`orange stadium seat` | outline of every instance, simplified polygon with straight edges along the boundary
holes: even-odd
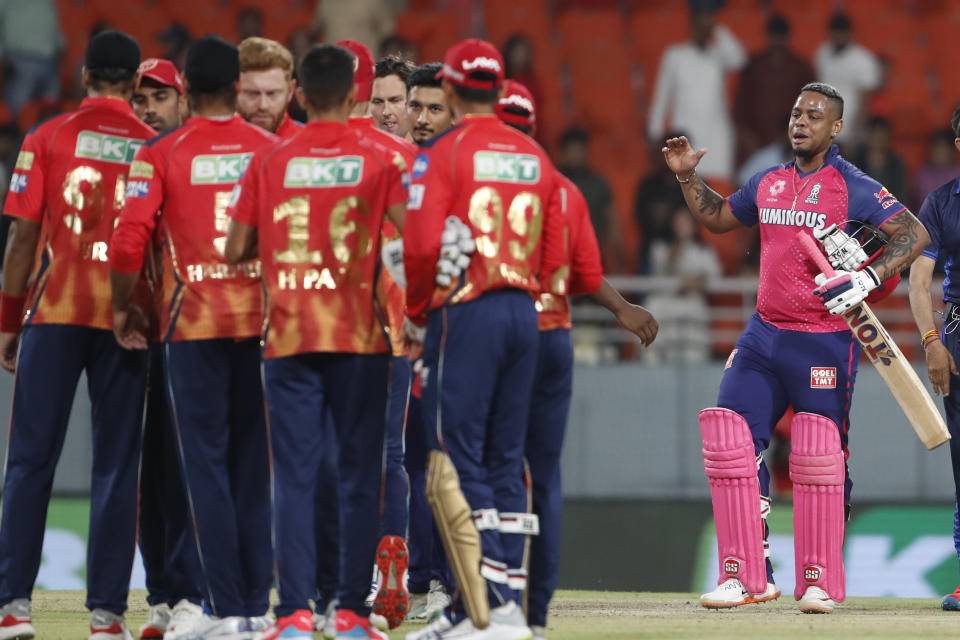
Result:
[[[552,48],[551,37],[551,26],[545,0],[529,0],[522,2],[515,0],[487,0],[483,3],[484,21],[487,39],[501,50],[509,37],[517,33],[523,33],[529,37],[534,47],[535,55]]]
[[[424,61],[437,60],[442,60],[446,50],[460,39],[458,22],[456,16],[450,13],[439,11],[412,11],[408,10],[399,16],[396,26],[396,35],[413,42],[419,50],[420,60]]]
[[[717,22],[724,25],[733,32],[745,49],[750,53],[758,52],[766,48],[766,26],[767,18],[762,12],[754,10],[748,10],[728,6],[717,14]]]
[[[655,81],[660,56],[667,46],[684,41],[689,37],[689,19],[686,9],[673,7],[637,10],[630,15],[627,23],[632,61],[641,65],[644,76],[644,85],[651,88]]]
[[[618,11],[608,9],[606,10],[574,10],[563,12],[557,16],[556,25],[561,38],[561,54],[564,60],[572,64],[580,63],[590,65],[597,58],[607,59],[624,54],[624,37],[623,24]]]

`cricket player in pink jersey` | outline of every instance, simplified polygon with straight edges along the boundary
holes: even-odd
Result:
[[[719,233],[760,224],[761,256],[757,310],[727,360],[716,407],[699,412],[705,469],[711,488],[719,551],[719,587],[700,598],[706,608],[726,608],[778,598],[769,556],[765,520],[770,508],[769,473],[762,459],[773,428],[790,404],[794,409],[790,474],[794,485],[795,597],[805,613],[829,613],[846,598],[842,548],[851,484],[846,464],[850,405],[860,349],[840,314],[886,289],[926,246],[930,238],[918,220],[881,185],[842,158],[833,142],[843,127],[843,99],[834,87],[814,82],[803,87],[791,112],[787,131],[796,159],[755,174],[742,189],[725,199],[708,187],[695,171],[706,149],[695,150],[685,137],[668,139],[663,151],[668,166],[675,172],[691,212],[710,232]],[[846,233],[855,234],[864,224],[876,226],[888,237],[885,247],[869,261],[857,245],[857,258],[840,249],[828,253],[838,272],[830,278],[820,274],[797,240],[798,233],[812,234],[829,247],[845,246]]]

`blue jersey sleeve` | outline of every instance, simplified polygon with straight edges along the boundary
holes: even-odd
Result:
[[[728,204],[734,216],[743,224],[748,227],[756,225],[759,220],[759,215],[757,201],[757,192],[760,182],[765,175],[777,167],[773,167],[757,173],[752,176],[742,188],[727,198]]]
[[[926,248],[923,250],[922,255],[926,256],[936,261],[940,250],[942,219],[942,213],[937,191],[935,190],[926,197],[919,211],[918,218],[927,231],[930,237],[930,241]]]
[[[846,167],[841,168],[848,190],[848,219],[857,220],[879,227],[894,215],[902,212],[905,208],[893,194],[878,182],[849,163],[845,163]]]

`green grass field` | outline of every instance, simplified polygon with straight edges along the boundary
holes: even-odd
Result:
[[[559,591],[555,600],[548,629],[549,640],[663,638],[749,639],[814,638],[818,640],[860,638],[954,638],[960,635],[960,613],[941,612],[937,599],[850,598],[831,615],[806,615],[799,612],[792,597],[785,595],[775,602],[724,611],[708,611],[698,606],[696,593],[645,593],[578,591]],[[87,636],[87,615],[83,607],[83,593],[78,591],[38,591],[34,593],[33,615],[38,637],[43,640],[84,640]],[[128,625],[135,634],[144,620],[147,610],[143,591],[131,592]],[[391,639],[402,639],[405,633],[419,627],[408,624],[391,633]]]

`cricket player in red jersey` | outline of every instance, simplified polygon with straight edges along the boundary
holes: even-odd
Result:
[[[0,638],[34,638],[29,601],[39,568],[50,492],[80,374],[86,372],[91,401],[93,460],[87,564],[87,606],[91,611],[91,640],[132,639],[124,620],[136,536],[138,459],[147,363],[145,352],[127,352],[114,341],[106,245],[123,202],[128,168],[137,149],[155,133],[135,116],[129,104],[140,60],[139,44],[126,34],[108,30],[89,41],[82,79],[88,95],[77,110],[41,124],[27,135],[18,158],[3,212],[12,218],[3,272],[3,292],[0,296],[0,365],[16,374],[7,456],[0,533]]]
[[[545,640],[547,609],[558,581],[562,500],[560,461],[572,391],[573,349],[570,337],[571,319],[568,295],[590,294],[614,314],[619,324],[639,337],[646,347],[655,339],[658,326],[652,315],[643,307],[628,303],[603,277],[601,256],[586,202],[581,192],[568,178],[558,173],[566,224],[565,240],[566,254],[564,265],[542,287],[537,306],[540,335],[538,358],[525,451],[532,479],[533,512],[539,518],[539,534],[531,539],[527,616],[535,640]],[[533,96],[525,86],[513,80],[505,80],[503,93],[497,103],[496,113],[503,122],[531,136],[536,133],[536,107]]]
[[[415,163],[409,205],[410,213],[404,235],[404,258],[407,280],[407,305],[414,358],[422,346],[423,416],[431,450],[426,490],[469,617],[443,634],[466,638],[529,638],[531,634],[518,601],[527,581],[522,564],[525,537],[532,519],[526,513],[523,455],[539,339],[537,315],[532,294],[540,293],[539,277],[549,278],[563,261],[563,223],[556,169],[533,139],[501,123],[493,112],[504,77],[502,57],[490,43],[470,38],[448,49],[441,73],[443,90],[459,124],[425,144]],[[471,228],[477,251],[463,274],[448,287],[435,286],[442,233],[449,215]]]
[[[170,423],[159,327],[163,306],[159,275],[161,270],[162,239],[155,233],[145,270],[154,293],[154,304],[150,310],[151,324],[147,402],[144,415],[143,449],[140,472],[140,513],[138,541],[146,575],[147,601],[150,606],[146,622],[140,629],[140,639],[161,638],[167,630],[201,615],[202,577],[194,541],[174,431]],[[187,109],[187,99],[182,78],[170,60],[152,58],[143,61],[139,68],[140,82],[133,95],[131,105],[138,117],[161,135],[180,126]]]
[[[226,255],[234,263],[259,252],[268,296],[263,370],[273,456],[274,518],[273,524],[279,597],[277,625],[263,634],[262,638],[312,638],[314,625],[309,603],[316,591],[315,503],[326,428],[332,427],[337,436],[340,527],[340,573],[336,619],[336,638],[387,638],[369,622],[370,607],[365,604],[378,536],[380,483],[390,359],[386,324],[379,315],[376,296],[384,215],[402,229],[407,192],[396,154],[357,135],[346,124],[355,100],[353,54],[337,45],[316,45],[300,63],[298,99],[310,116],[302,133],[255,156],[233,197]]]
[[[289,117],[287,111],[297,83],[293,78],[294,61],[291,52],[276,41],[260,37],[250,37],[243,40],[238,46],[240,61],[240,90],[238,95],[237,110],[244,119],[285,139],[295,135],[303,125]]]
[[[121,319],[129,313],[131,292],[142,267],[145,251],[158,224],[164,239],[163,289],[165,314],[161,327],[173,422],[178,436],[196,541],[202,567],[204,596],[212,614],[185,628],[177,624],[171,636],[213,638],[265,627],[271,581],[269,473],[265,419],[259,369],[262,304],[259,262],[228,265],[223,256],[227,220],[225,213],[231,194],[254,150],[277,141],[277,137],[245,121],[234,113],[239,66],[236,48],[216,36],[205,36],[190,46],[185,71],[193,116],[181,127],[149,142],[138,154],[132,166],[125,207],[110,246],[110,261],[115,314]],[[145,346],[144,336],[117,329],[120,343],[137,349]]]
[[[391,365],[390,396],[388,401],[382,505],[382,538],[376,554],[379,579],[373,608],[375,615],[383,616],[391,629],[400,625],[408,612],[408,595],[403,574],[407,571],[409,557],[405,540],[407,534],[409,481],[404,465],[404,430],[410,384],[411,367],[405,352],[403,329],[405,298],[402,265],[397,269],[390,269],[391,262],[384,262],[385,272],[379,282],[389,328],[393,359]],[[365,45],[357,41],[346,40],[336,43],[353,53],[358,61],[354,79],[357,95],[354,113],[362,111],[368,115],[351,115],[347,125],[362,136],[395,152],[404,165],[400,169],[406,174],[412,165],[417,149],[412,143],[377,126],[367,104],[372,97],[373,75],[368,77],[365,71],[373,68],[372,54]],[[384,224],[383,241],[388,251],[393,247],[396,255],[403,255],[400,233],[388,219]],[[401,578],[394,583],[383,578],[392,572]]]

